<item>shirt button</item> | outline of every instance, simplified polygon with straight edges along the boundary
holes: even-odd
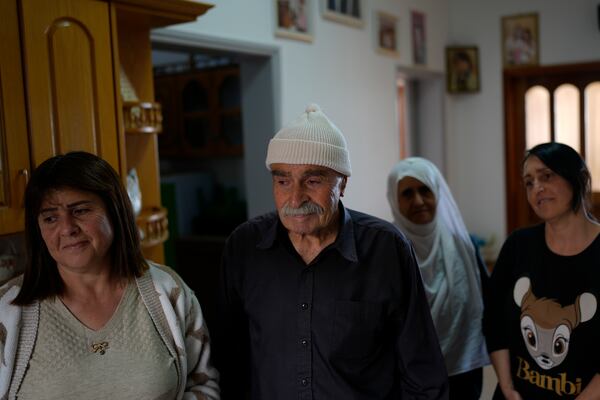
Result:
[[[307,386],[309,382],[308,378],[303,378],[301,381],[302,386]]]
[[[309,306],[307,303],[302,303],[301,305],[301,309],[303,310],[307,310]]]
[[[301,343],[303,346],[307,346],[308,345],[308,341],[307,339],[303,339],[302,338]]]

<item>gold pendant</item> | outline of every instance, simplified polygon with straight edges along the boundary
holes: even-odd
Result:
[[[106,351],[109,347],[109,343],[105,341],[101,342],[91,344],[91,351],[94,353],[99,353],[100,355],[104,355]]]

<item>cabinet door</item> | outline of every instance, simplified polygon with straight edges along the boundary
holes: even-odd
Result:
[[[83,150],[102,156],[119,172],[119,152],[116,113],[115,85],[113,81],[110,14],[109,4],[103,1],[89,0],[54,0],[50,1],[20,0],[21,7],[24,71],[27,84],[27,105],[29,114],[32,163],[37,165],[50,156],[73,150]]]
[[[29,168],[29,158],[23,82],[21,64],[17,6],[16,1],[0,1],[0,14],[2,18],[0,25],[0,235],[23,231],[24,221],[23,195]]]

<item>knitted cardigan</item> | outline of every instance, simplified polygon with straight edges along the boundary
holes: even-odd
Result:
[[[167,267],[150,262],[150,269],[141,277],[135,279],[138,290],[156,328],[171,355],[175,360],[178,377],[177,399],[198,399],[219,400],[218,372],[210,364],[210,347],[208,331],[203,319],[199,303],[191,290],[174,271]],[[10,304],[18,293],[22,284],[22,275],[10,281],[0,288],[0,400],[14,399],[23,380],[35,344],[39,321],[40,302],[22,307]]]

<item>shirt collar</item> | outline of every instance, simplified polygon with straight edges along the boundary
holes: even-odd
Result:
[[[330,247],[336,249],[343,257],[352,262],[358,262],[353,224],[351,216],[340,200],[339,205],[340,218],[342,222],[336,240]],[[277,215],[275,223],[262,232],[262,237],[256,247],[263,250],[270,248],[274,245],[276,240],[287,236],[287,232]]]

